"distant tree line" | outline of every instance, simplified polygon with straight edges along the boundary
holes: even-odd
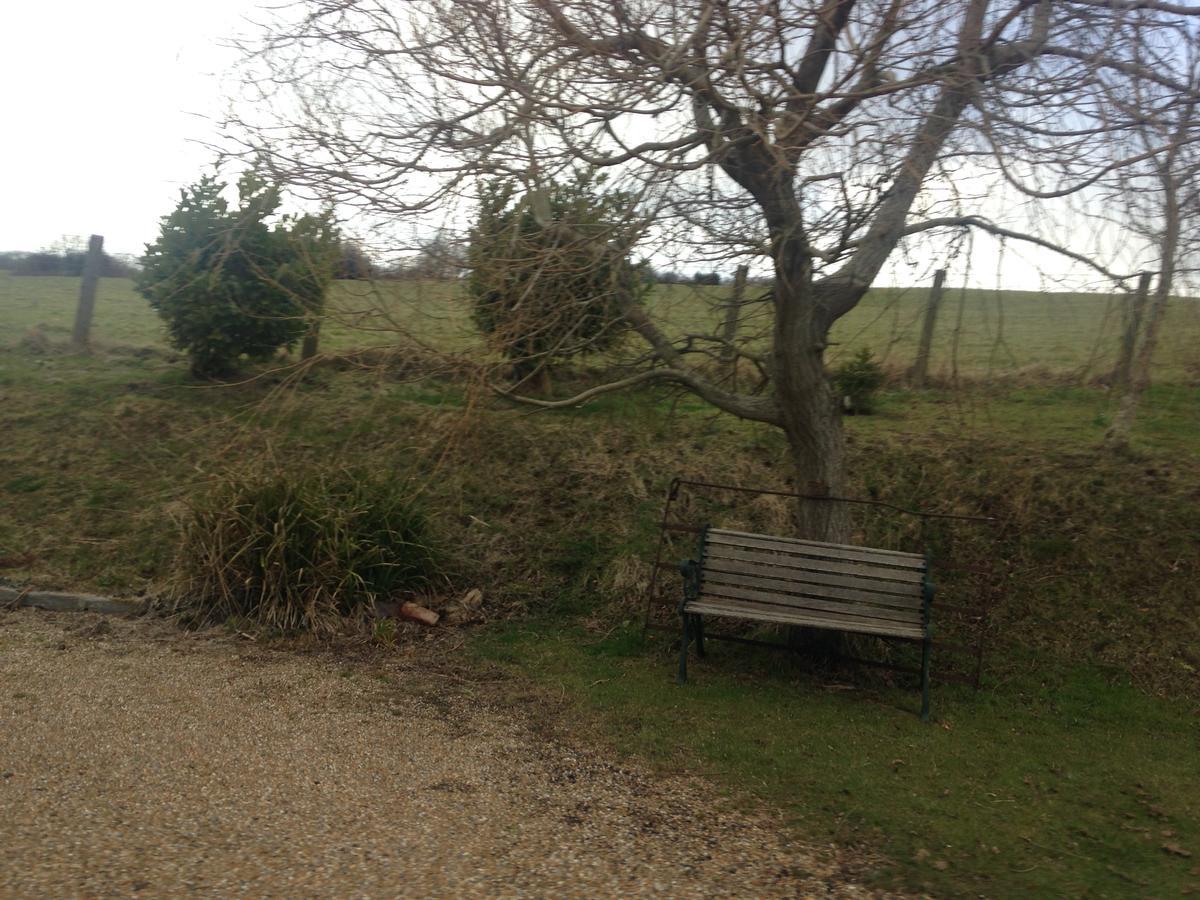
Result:
[[[338,280],[445,280],[462,277],[466,271],[464,246],[440,230],[410,256],[391,263],[382,263],[372,257],[360,243],[347,239],[341,240],[334,276]],[[9,271],[12,275],[81,277],[86,256],[84,249],[47,249],[34,252],[22,251],[0,251],[0,271]],[[725,280],[717,271],[695,271],[689,274],[667,269],[655,269],[646,259],[636,265],[644,283],[708,285],[721,285]],[[142,260],[130,254],[111,254],[104,252],[100,276],[134,278],[142,267]],[[751,278],[752,283],[762,280]]]
[[[711,286],[727,283],[731,278],[716,271],[706,271],[698,270],[688,274],[669,269],[655,269],[646,259],[638,265],[646,280],[651,283],[668,284],[685,284]],[[772,280],[770,276],[752,275],[747,280],[748,284],[769,285]]]
[[[721,275],[715,271],[711,272],[696,271],[690,274],[686,274],[673,270],[664,269],[656,270],[647,262],[643,262],[642,267],[646,280],[652,283],[673,284],[718,285],[722,283]]]
[[[0,270],[8,270],[12,275],[29,276],[57,276],[78,277],[82,275],[86,254],[85,250],[70,250],[62,251],[45,250],[34,252],[12,251],[0,251]],[[105,252],[102,256],[100,276],[105,277],[133,277],[140,267],[134,258],[123,255],[112,255]]]
[[[351,240],[343,240],[339,243],[337,258],[334,269],[333,278],[339,280],[362,280],[374,278],[377,273],[377,267],[361,245]]]
[[[343,241],[335,278],[344,280],[363,279],[392,280],[446,280],[460,278],[470,271],[467,245],[444,230],[439,231],[422,243],[414,253],[390,263],[382,263],[372,258],[360,244],[349,240]],[[656,269],[649,260],[643,259],[634,267],[645,284],[681,284],[711,286],[721,285],[729,280],[716,271],[698,270],[686,273],[671,269]],[[749,283],[769,283],[771,278],[751,277]]]
[[[440,229],[412,254],[386,264],[372,258],[365,248],[354,240],[343,240],[340,245],[339,258],[334,277],[340,280],[446,280],[461,277],[465,266],[465,246]]]

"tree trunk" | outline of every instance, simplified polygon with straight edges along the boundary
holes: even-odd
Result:
[[[1138,405],[1150,382],[1150,371],[1173,283],[1182,229],[1182,213],[1179,194],[1180,188],[1189,181],[1189,174],[1176,172],[1175,166],[1180,149],[1188,143],[1187,137],[1190,133],[1193,108],[1185,105],[1171,145],[1165,158],[1156,160],[1162,191],[1162,230],[1159,237],[1159,264],[1158,281],[1141,339],[1117,413],[1105,436],[1105,445],[1114,451],[1127,448]],[[1149,276],[1144,273],[1139,282],[1139,292],[1149,289]]]
[[[845,497],[845,444],[839,403],[824,367],[823,357],[829,326],[823,321],[824,307],[812,295],[811,271],[806,266],[792,278],[777,277],[774,295],[775,304],[774,377],[775,395],[794,470],[796,492],[816,497]],[[848,504],[829,500],[801,499],[796,512],[797,537],[848,544],[851,532]]]
[[[1119,451],[1127,448],[1140,401],[1150,383],[1150,371],[1158,340],[1158,336],[1165,313],[1171,285],[1171,271],[1165,270],[1160,276],[1153,303],[1150,308],[1140,346],[1124,393],[1121,398],[1117,412],[1110,427],[1105,434],[1104,443],[1110,449]],[[1149,276],[1144,274],[1139,290]]]
[[[795,477],[796,492],[816,497],[845,497],[845,446],[842,422],[835,394],[821,367],[820,355],[816,354],[815,365],[800,378],[791,379],[795,388],[785,399],[785,391],[777,391]],[[851,529],[848,505],[833,500],[801,499],[796,514],[796,532],[800,538],[849,544]]]
[[[790,451],[796,492],[809,496],[799,499],[794,518],[797,538],[838,543],[851,543],[851,524],[848,504],[819,497],[845,497],[845,444],[839,399],[823,366],[828,327],[823,320],[823,306],[815,301],[810,277],[789,280],[777,277],[775,291],[774,385],[781,423]],[[787,644],[811,656],[834,657],[845,653],[845,635],[839,632],[793,625],[787,629]]]
[[[1126,390],[1130,386],[1132,366],[1141,330],[1141,325],[1149,293],[1149,288],[1152,275],[1146,271],[1140,274],[1138,286],[1134,295],[1127,300],[1125,315],[1125,328],[1118,361],[1112,376],[1112,385]]]

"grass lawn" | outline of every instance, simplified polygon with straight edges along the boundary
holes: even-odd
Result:
[[[893,861],[874,873],[877,884],[944,895],[1071,897],[1177,896],[1200,881],[1195,854],[1200,853],[1200,793],[1195,775],[1200,743],[1196,704],[1153,698],[1132,688],[1124,677],[1089,666],[1067,667],[1029,658],[1001,683],[991,678],[983,692],[947,685],[934,690],[934,722],[925,726],[918,720],[919,691],[863,683],[861,675],[807,671],[786,655],[715,643],[706,661],[691,664],[689,685],[674,684],[674,655],[661,638],[644,645],[632,622],[605,637],[579,627],[564,630],[559,619],[513,623],[476,640],[475,652],[574,696],[581,718],[601,718],[604,736],[618,748],[669,768],[707,774],[734,791],[751,794],[784,807],[803,836],[880,849]]]
[[[1200,389],[1186,374],[1197,361],[1191,307],[1178,307],[1158,383],[1147,397],[1131,453],[1117,458],[1097,450],[1114,402],[1104,390],[1033,378],[959,390],[888,391],[874,416],[847,419],[853,488],[897,503],[995,515],[1002,524],[996,536],[963,537],[968,552],[1004,562],[1011,589],[996,613],[982,692],[935,682],[933,724],[921,725],[915,687],[865,671],[814,666],[801,658],[718,645],[678,688],[669,635],[640,633],[641,597],[666,484],[674,474],[782,488],[787,454],[774,430],[732,420],[669,390],[608,397],[578,412],[530,416],[453,381],[408,383],[384,371],[323,372],[292,386],[271,375],[236,385],[198,385],[187,380],[185,363],[163,354],[159,324],[124,280],[102,283],[93,355],[25,347],[20,339],[38,322],[55,345],[68,338],[76,283],[68,279],[13,279],[0,274],[0,576],[10,581],[127,594],[154,588],[171,565],[177,527],[190,498],[236,469],[367,464],[416,479],[453,559],[456,591],[481,585],[495,621],[470,633],[465,653],[571,699],[571,723],[580,733],[663,767],[705,773],[738,797],[760,797],[789,811],[799,836],[876,848],[890,860],[874,874],[879,884],[960,896],[1177,896],[1200,883],[1200,583]],[[1017,358],[1004,364],[1063,372],[1081,369],[1104,319],[1094,298],[1063,299],[1084,318],[1079,331],[1045,325],[1060,298],[1007,295],[1005,325]],[[467,347],[466,318],[445,287],[423,286],[412,305],[390,300],[392,317],[434,344]],[[339,319],[322,334],[333,349],[388,341],[365,295],[341,297]],[[859,311],[862,340],[882,348],[900,308],[919,313],[919,294],[898,296],[873,294]],[[729,505],[717,512],[763,529],[787,510]],[[706,315],[697,295],[678,290],[656,297],[682,319]],[[985,374],[994,336],[961,341],[962,362]],[[914,535],[884,531],[900,545]]]

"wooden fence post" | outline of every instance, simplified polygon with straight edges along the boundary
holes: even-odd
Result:
[[[320,329],[321,323],[320,318],[314,318],[310,324],[308,332],[303,336],[301,351],[301,361],[307,361],[316,355],[318,349]]]
[[[91,235],[83,268],[80,292],[73,332],[72,343],[78,349],[86,348],[89,341],[98,284],[103,262],[103,237],[99,235]]]
[[[946,269],[939,269],[935,274],[934,282],[928,297],[917,356],[910,373],[910,385],[921,388],[925,386],[933,336],[939,308],[942,297],[946,273]]]
[[[748,265],[740,265],[736,270],[732,294],[726,305],[722,334],[723,344],[721,350],[721,359],[727,363],[733,363],[736,358],[736,351],[733,345],[736,336],[748,273]]]

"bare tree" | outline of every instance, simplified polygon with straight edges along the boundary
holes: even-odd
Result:
[[[1200,248],[1200,124],[1193,101],[1162,90],[1159,85],[1135,79],[1125,109],[1135,123],[1131,141],[1146,157],[1139,164],[1122,168],[1117,182],[1127,227],[1147,243],[1159,275],[1152,295],[1147,297],[1148,277],[1144,275],[1118,365],[1125,375],[1114,382],[1122,391],[1117,411],[1104,439],[1109,449],[1126,449],[1141,400],[1150,383],[1151,370],[1167,308],[1182,262],[1195,258]],[[1158,69],[1182,69],[1178,77],[1194,91],[1200,88],[1200,65],[1195,42],[1200,35],[1192,34],[1192,39],[1167,58],[1151,59]],[[1154,46],[1136,48],[1138,53],[1153,53]]]
[[[575,405],[607,391],[654,382],[678,384],[727,413],[781,428],[791,451],[797,488],[815,496],[839,496],[846,489],[841,418],[823,360],[832,324],[855,307],[901,243],[969,227],[1057,248],[1048,237],[995,221],[985,199],[991,185],[1006,182],[1034,203],[1086,189],[1122,163],[1107,152],[1106,137],[1122,127],[1110,108],[1116,85],[1135,76],[1190,97],[1189,87],[1142,64],[1132,45],[1151,36],[1165,45],[1199,8],[1156,0],[655,0],[310,0],[270,26],[261,44],[247,48],[245,111],[229,120],[231,137],[293,185],[381,220],[467,205],[476,179],[500,174],[522,180],[535,215],[548,182],[583,165],[609,171],[612,182],[638,199],[628,215],[640,221],[645,241],[728,265],[761,261],[773,270],[769,324],[757,345],[754,328],[741,330],[737,350],[764,374],[757,390],[738,394],[720,382],[721,322],[708,334],[670,334],[631,298],[620,312],[647,347],[641,370],[560,401],[533,401],[547,407]],[[796,521],[801,535],[843,542],[850,534],[845,505],[817,500],[801,504]],[[1062,248],[1073,259],[1107,272],[1083,254]]]

